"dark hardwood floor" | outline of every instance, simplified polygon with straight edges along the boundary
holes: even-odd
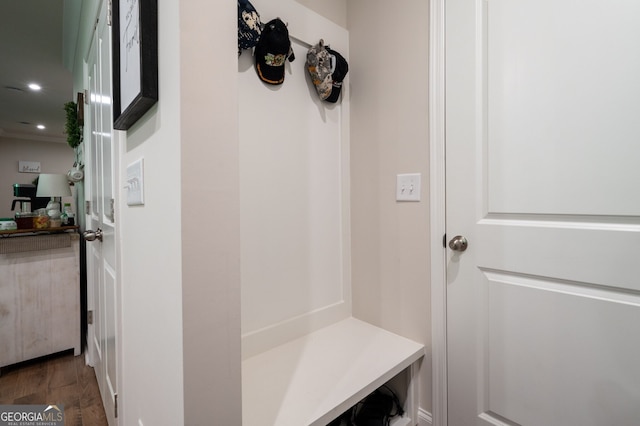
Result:
[[[2,368],[0,379],[0,405],[25,404],[55,404],[64,405],[65,419],[65,426],[108,426],[100,396],[97,383],[93,368],[86,365],[84,354],[74,358],[72,351]]]

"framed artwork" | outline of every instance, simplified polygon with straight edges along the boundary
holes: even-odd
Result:
[[[83,125],[84,127],[84,93],[78,91],[77,96],[77,103],[76,101],[77,109],[77,117],[78,125],[82,127]]]
[[[114,129],[127,130],[153,106],[158,101],[158,52],[157,21],[157,0],[112,0],[112,15],[113,103]]]

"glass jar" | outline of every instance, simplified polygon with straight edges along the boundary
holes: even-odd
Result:
[[[27,212],[17,212],[15,216],[15,220],[19,229],[30,229],[34,228],[34,218],[36,215],[35,213]]]
[[[50,225],[50,219],[45,209],[41,209],[37,210],[37,215],[34,217],[33,222],[33,227],[36,229],[41,229],[48,228]]]

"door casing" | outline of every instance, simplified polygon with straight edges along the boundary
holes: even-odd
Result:
[[[446,314],[446,249],[444,244],[446,231],[445,208],[445,102],[445,0],[431,0],[430,5],[429,107],[430,149],[430,198],[431,272],[430,279],[431,283],[432,341],[432,417],[434,426],[447,426],[447,344],[446,335],[447,331]]]

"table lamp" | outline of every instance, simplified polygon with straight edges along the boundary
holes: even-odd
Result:
[[[61,214],[60,205],[61,197],[72,195],[67,176],[63,174],[43,174],[45,173],[39,175],[36,197],[51,197],[50,202],[46,205],[47,215],[52,218],[59,218]]]

